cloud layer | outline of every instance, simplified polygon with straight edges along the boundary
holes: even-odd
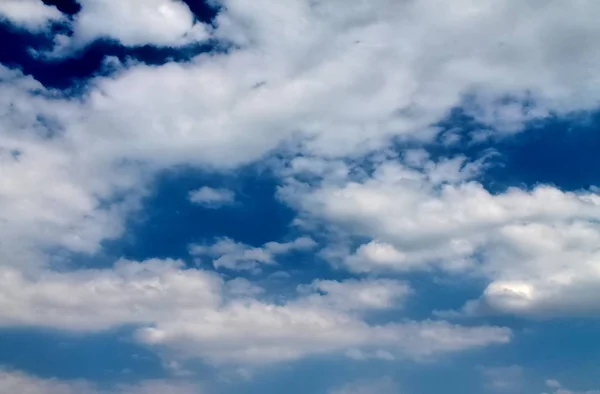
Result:
[[[463,327],[435,321],[391,323],[370,326],[362,316],[372,310],[389,309],[408,292],[406,285],[392,281],[374,281],[350,282],[319,281],[301,290],[303,294],[282,304],[268,303],[255,298],[256,290],[248,287],[246,293],[224,281],[215,274],[193,269],[183,270],[182,262],[152,260],[141,263],[122,261],[112,269],[78,271],[67,273],[46,273],[36,278],[28,277],[12,269],[3,269],[0,276],[0,326],[40,326],[72,331],[91,332],[129,325],[137,326],[135,336],[143,343],[170,348],[179,358],[200,358],[217,363],[254,364],[296,359],[310,355],[346,351],[352,349],[371,351],[381,350],[398,357],[422,358],[444,353],[509,342],[511,335],[510,329],[495,327]]]

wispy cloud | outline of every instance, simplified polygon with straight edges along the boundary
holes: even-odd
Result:
[[[216,189],[205,186],[199,189],[191,191],[189,194],[189,200],[193,203],[209,208],[218,208],[225,205],[229,205],[235,203],[235,194],[233,191],[226,189]]]

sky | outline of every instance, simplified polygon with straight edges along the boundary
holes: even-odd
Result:
[[[600,146],[600,2],[593,0],[551,1],[543,0],[205,0],[0,0],[0,394],[307,394],[600,394],[600,373]]]

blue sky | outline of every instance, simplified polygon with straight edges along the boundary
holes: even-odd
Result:
[[[599,394],[600,196],[599,189],[600,57],[597,1],[543,2],[535,0],[291,1],[193,0],[4,0],[0,8],[0,393],[65,394],[228,394],[232,393],[399,394],[447,393],[476,394]]]

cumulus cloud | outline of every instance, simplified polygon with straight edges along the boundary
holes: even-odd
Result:
[[[65,125],[76,139],[103,156],[114,155],[165,165],[196,164],[230,167],[256,160],[294,137],[302,142],[301,150],[317,155],[338,156],[364,153],[385,145],[391,137],[409,135],[426,140],[436,133],[430,126],[446,116],[449,110],[464,103],[465,94],[474,96],[466,109],[483,122],[501,129],[517,130],[524,121],[546,115],[595,108],[599,99],[596,91],[598,51],[592,40],[578,38],[598,36],[600,30],[592,17],[597,3],[583,0],[572,7],[561,3],[505,0],[500,2],[464,0],[441,6],[437,0],[402,2],[379,1],[346,3],[293,1],[283,6],[226,0],[216,22],[215,38],[235,42],[236,48],[225,54],[201,54],[184,65],[171,63],[156,67],[138,64],[110,78],[97,78],[78,118]],[[122,2],[103,0],[96,3],[114,10],[130,7]],[[119,26],[134,25],[145,18],[136,18],[133,24],[118,22]]]
[[[177,261],[150,260],[143,263],[120,262],[111,270],[87,270],[64,273],[46,272],[37,277],[27,276],[14,269],[3,269],[0,278],[3,284],[2,309],[0,321],[3,326],[34,326],[38,325],[78,331],[93,331],[106,329],[120,325],[138,323],[149,323],[171,314],[173,305],[185,308],[195,308],[214,307],[220,304],[222,283],[218,277],[199,271],[187,271],[181,270],[184,263]]]
[[[161,66],[133,64],[112,76],[92,79],[86,94],[78,100],[59,98],[56,92],[46,91],[31,78],[4,77],[12,71],[2,70],[7,89],[2,88],[4,104],[12,110],[2,116],[2,130],[21,130],[25,136],[33,131],[54,137],[50,141],[37,136],[33,142],[54,154],[57,164],[35,159],[12,165],[11,178],[23,169],[51,180],[59,173],[65,186],[81,195],[73,214],[61,199],[65,224],[44,234],[61,234],[89,220],[80,221],[82,210],[109,224],[77,233],[92,233],[82,248],[92,251],[104,239],[116,236],[128,209],[115,210],[105,219],[106,201],[137,191],[147,178],[113,180],[123,174],[123,163],[141,163],[152,173],[176,165],[230,168],[254,161],[290,140],[300,141],[300,151],[318,157],[358,155],[386,145],[390,137],[410,135],[424,140],[436,133],[431,127],[469,94],[473,97],[465,108],[478,119],[500,129],[516,130],[523,121],[548,114],[590,109],[597,105],[598,51],[594,38],[600,33],[593,13],[598,5],[593,1],[581,1],[572,6],[562,2],[461,0],[450,5],[434,0],[403,2],[378,1],[314,2],[295,0],[282,6],[224,0],[211,37],[236,44],[228,53],[200,55],[185,64],[168,63]],[[185,3],[166,0],[128,2],[104,0],[82,2],[82,9],[73,23],[91,30],[86,37],[102,35],[122,40],[127,45],[176,45],[181,36],[196,37],[190,31],[204,26],[195,22]],[[24,138],[2,131],[2,152],[15,152],[15,138],[24,150]],[[60,246],[75,242],[74,238],[44,242],[44,247]],[[47,205],[38,198],[32,203],[32,212]],[[11,195],[9,205],[24,198]]]
[[[491,281],[480,302],[467,304],[468,312],[483,311],[485,307],[498,311],[531,315],[587,314],[599,312],[595,300],[600,274],[595,263],[598,259],[597,245],[600,240],[600,196],[594,191],[564,192],[554,187],[541,185],[529,190],[513,188],[493,195],[474,179],[481,167],[458,158],[423,162],[417,167],[390,160],[380,163],[372,175],[356,179],[348,176],[345,181],[324,179],[317,187],[292,180],[281,192],[282,197],[301,209],[310,218],[333,224],[336,233],[343,231],[351,236],[372,239],[354,251],[343,250],[330,254],[350,270],[360,273],[426,271],[438,269],[454,273],[464,273],[485,277]]]
[[[60,35],[56,37],[54,55],[65,56],[98,39],[108,39],[115,40],[126,46],[141,46],[148,45],[177,47],[206,40],[210,37],[211,27],[198,21],[185,3],[178,0],[133,0],[125,2],[113,0],[78,0],[81,10],[69,20],[55,7],[46,5],[40,0],[3,0],[0,4],[0,17],[29,30],[39,31],[49,27],[50,23],[59,21],[63,24],[70,27],[72,31],[71,35]]]
[[[232,204],[235,200],[235,193],[227,189],[216,189],[205,186],[199,189],[189,192],[189,200],[193,203],[209,208],[216,208],[220,207],[224,205]]]
[[[151,381],[144,381],[134,385],[122,385],[116,386],[111,389],[101,389],[90,382],[82,381],[71,381],[55,379],[45,379],[36,377],[19,371],[0,369],[0,394],[12,394],[16,393],[25,394],[79,394],[83,393],[90,394],[161,394],[165,393],[180,394],[199,394],[202,392],[200,388],[191,384],[159,380]]]
[[[71,24],[75,39],[86,42],[103,37],[115,39],[126,45],[153,45],[176,46],[211,38],[231,42],[246,55],[232,61],[253,70],[251,78],[227,77],[227,82],[238,87],[239,96],[223,95],[226,101],[237,102],[240,112],[271,128],[280,128],[284,134],[302,129],[318,137],[312,146],[320,151],[341,152],[356,148],[365,142],[377,144],[382,137],[426,127],[460,102],[464,94],[473,93],[478,97],[469,110],[481,120],[509,130],[517,130],[524,120],[546,115],[551,111],[563,112],[594,107],[599,99],[594,89],[597,79],[598,51],[594,43],[600,31],[594,17],[598,5],[592,0],[579,1],[570,6],[560,2],[520,1],[515,0],[485,1],[465,0],[444,4],[438,0],[399,2],[388,0],[342,2],[294,0],[278,7],[265,0],[250,3],[238,0],[214,1],[221,8],[214,29],[196,21],[184,2],[172,0],[140,0],[125,2],[114,0],[83,0],[81,10]],[[11,1],[13,10],[8,17],[18,19],[34,1]],[[215,103],[220,110],[210,122],[230,131],[237,121],[218,122],[228,105]],[[265,112],[276,114],[275,108],[286,111],[280,117],[296,121],[286,127],[282,119],[264,119]],[[263,85],[255,99],[247,100],[247,95],[257,82]],[[245,79],[253,79],[262,73],[263,78],[251,82],[250,86],[239,85]],[[36,4],[34,15],[44,8]],[[205,118],[201,110],[197,119]],[[342,139],[339,130],[346,130]]]
[[[549,224],[531,223],[509,226],[503,230],[501,242],[495,242],[483,254],[488,276],[493,279],[484,291],[480,299],[467,302],[460,313],[468,315],[476,315],[501,312],[537,318],[549,318],[557,316],[596,316],[600,311],[596,302],[600,273],[597,268],[598,254],[597,245],[600,240],[600,230],[594,217],[584,220],[574,220],[570,223],[555,223]]]
[[[283,255],[293,251],[308,251],[315,248],[317,245],[315,241],[308,237],[301,237],[287,243],[269,242],[260,247],[253,247],[242,243],[236,242],[228,238],[219,239],[216,243],[209,245],[194,244],[189,247],[190,254],[199,258],[207,257],[211,259],[214,267],[218,269],[223,268],[231,270],[248,270],[253,271],[260,270],[260,265],[272,265],[276,264],[275,257],[279,255]]]
[[[312,286],[325,292],[321,295],[304,292],[282,304],[267,303],[258,299],[253,288],[246,292],[229,292],[227,283],[215,274],[195,269],[183,269],[182,262],[151,260],[140,263],[122,261],[112,269],[85,270],[63,273],[46,273],[36,277],[26,276],[14,269],[3,268],[0,274],[0,326],[27,326],[49,327],[78,332],[95,332],[125,325],[134,325],[136,339],[149,345],[164,347],[180,358],[199,358],[216,363],[256,364],[299,359],[314,354],[340,352],[353,348],[368,351],[384,350],[399,357],[427,358],[446,353],[508,342],[511,336],[510,329],[487,326],[464,327],[440,321],[416,321],[392,322],[381,325],[370,325],[361,317],[368,311],[386,309],[407,292],[404,284],[387,281],[383,289],[380,282],[317,282]],[[340,300],[343,294],[351,294],[358,304]]]
[[[48,27],[50,22],[57,21],[62,18],[62,14],[55,7],[46,5],[42,2],[37,0],[4,0],[0,2],[0,21],[7,20],[18,26],[31,30],[36,31],[42,30]]]
[[[80,0],[81,10],[73,21],[74,39],[77,44],[89,42],[99,38],[109,38],[117,40],[127,46],[141,46],[150,44],[160,46],[178,46],[207,39],[209,35],[209,28],[202,23],[196,21],[194,16],[188,7],[183,1],[169,0],[136,0],[124,2],[115,0]]]

